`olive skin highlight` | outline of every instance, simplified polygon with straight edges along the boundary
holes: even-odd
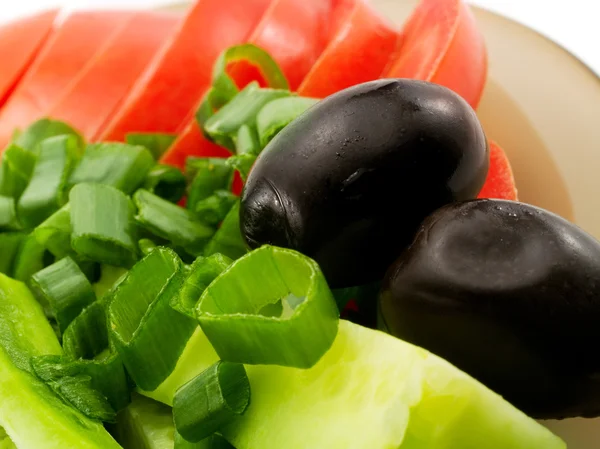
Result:
[[[318,103],[289,125],[263,150],[250,174],[242,196],[240,218],[242,234],[251,248],[268,244],[295,249],[315,259],[320,265],[331,287],[338,288],[365,284],[382,279],[388,267],[411,241],[422,220],[433,211],[450,202],[476,198],[485,181],[489,163],[487,140],[474,111],[462,98],[445,87],[421,81],[398,79],[385,79],[359,85],[339,92]]]
[[[536,418],[562,418],[572,416],[595,416],[600,414],[600,265],[600,243],[582,230],[559,216],[527,204],[497,200],[476,200],[449,205],[437,211],[424,221],[413,243],[389,270],[384,280],[379,305],[380,327],[393,335],[432,351],[478,379],[521,409]]]

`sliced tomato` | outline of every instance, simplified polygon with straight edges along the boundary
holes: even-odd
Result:
[[[403,40],[391,64],[385,73],[386,77],[410,78],[431,81],[445,86],[457,92],[474,107],[478,105],[485,84],[487,73],[487,56],[484,38],[479,30],[475,19],[467,4],[462,0],[421,0],[420,4],[403,28]]]
[[[39,14],[9,23],[0,28],[0,53],[2,61],[2,68],[0,72],[0,107],[4,104],[31,63],[53,30],[53,26],[58,10],[50,10]]]
[[[383,72],[400,40],[400,35],[388,21],[377,13],[363,0],[340,0],[335,9],[333,22],[334,26],[332,38],[326,49],[300,86],[299,93],[304,96],[323,98],[345,88],[379,78]]]
[[[125,25],[132,16],[131,12],[101,11],[75,13],[67,18],[60,28],[54,34],[22,80],[0,113],[0,148],[4,147],[11,139],[15,129],[24,127],[48,113],[53,104],[57,101],[73,79],[85,66],[121,26]]]
[[[49,112],[48,116],[68,122],[77,129],[88,139],[93,140],[101,128],[112,115],[153,58],[159,49],[174,31],[182,17],[172,14],[149,12],[139,12],[134,15],[124,28],[111,39],[100,53],[80,73],[72,82],[67,90]]]
[[[516,187],[512,169],[509,161],[504,151],[499,145],[490,140],[490,165],[487,178],[483,188],[479,195],[479,198],[514,200],[518,199]]]
[[[123,140],[127,132],[176,132],[185,122],[210,84],[212,67],[216,59],[223,50],[233,45],[245,42],[263,15],[271,0],[200,0],[191,8],[182,24],[171,41],[166,44],[136,84],[128,97],[99,136],[99,140]]]

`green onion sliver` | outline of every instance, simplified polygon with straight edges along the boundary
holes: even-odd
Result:
[[[19,200],[18,209],[20,220],[26,228],[32,228],[41,223],[67,202],[66,194],[67,182],[71,172],[80,157],[81,149],[78,138],[73,135],[64,135],[47,139],[41,143],[41,150],[34,168],[30,183],[25,190]]]
[[[257,132],[254,128],[244,124],[239,129],[235,140],[236,148],[236,153],[239,155],[247,153],[254,154],[259,154],[261,150],[259,139]]]
[[[175,440],[174,449],[235,449],[225,438],[218,434],[214,434],[209,437],[202,440],[198,442],[194,443],[186,441],[178,432],[175,432]]]
[[[227,164],[239,172],[241,177],[244,182],[246,181],[253,166],[257,159],[257,155],[250,153],[245,153],[230,157],[226,160]]]
[[[149,172],[143,184],[143,188],[170,202],[176,203],[182,198],[186,190],[186,180],[184,175],[178,168],[166,165],[157,164]]]
[[[88,145],[79,164],[70,176],[69,184],[74,185],[86,182],[110,185],[128,194],[133,193],[143,182],[150,170],[155,165],[155,161],[149,150],[141,146],[134,146],[121,143],[99,143]]]
[[[84,147],[84,141],[79,132],[67,124],[61,121],[44,118],[35,122],[21,133],[14,140],[15,144],[27,150],[36,154],[41,151],[41,144],[47,139],[58,136],[71,135],[75,137],[78,141],[78,147]]]
[[[195,174],[189,188],[187,207],[190,210],[194,211],[197,203],[211,196],[218,190],[230,190],[233,179],[233,169],[226,161],[226,159],[214,158],[190,158],[187,163],[187,170]]]
[[[120,354],[129,373],[138,387],[144,390],[152,391],[172,372],[187,342],[197,325],[194,321],[171,308],[172,299],[178,295],[185,277],[180,259],[172,250],[165,248],[157,248],[135,265],[116,288],[108,312],[111,340]]]
[[[264,148],[281,130],[311,107],[321,100],[305,97],[294,97],[280,98],[272,101],[265,105],[258,114],[256,120],[256,125],[261,147]]]
[[[176,139],[177,135],[164,133],[128,133],[125,139],[127,144],[137,146],[142,146],[148,149],[156,160],[159,160],[169,147],[171,147]]]
[[[174,245],[181,248],[194,257],[201,255],[206,244],[215,232],[213,228],[200,221],[192,212],[167,201],[145,190],[141,189],[134,194],[133,199],[138,212],[135,218],[138,224],[157,237],[170,241]]]
[[[15,199],[11,197],[0,195],[0,231],[13,231],[21,229],[21,226],[17,218]]]
[[[45,248],[51,253],[58,258],[64,257],[73,253],[71,246],[71,211],[70,204],[68,203],[52,215],[35,229],[33,233],[39,244]]]
[[[107,185],[83,183],[75,186],[70,193],[70,218],[72,229],[71,244],[76,253],[85,258],[98,262],[117,266],[130,267],[137,259],[137,249],[135,241],[132,235],[134,230],[133,211],[133,206],[129,198],[122,192],[113,187]]]
[[[198,257],[190,267],[190,273],[186,279],[178,295],[174,297],[171,306],[176,310],[194,319],[195,319],[195,308],[203,292],[213,280],[221,274],[225,269],[231,265],[233,261],[229,258],[221,254],[215,254],[208,257]]]
[[[29,182],[35,165],[36,157],[33,153],[16,145],[12,144],[3,152],[0,167],[0,195],[11,197],[17,200],[21,195],[27,186]]]
[[[220,361],[180,388],[175,395],[173,407],[173,416],[177,432],[186,440],[192,442],[198,442],[210,436],[229,424],[245,412],[250,402],[250,386],[244,366],[240,364]]]
[[[195,210],[196,215],[204,222],[215,226],[222,222],[238,199],[238,197],[228,190],[216,190],[213,195],[196,203]]]
[[[317,263],[311,259],[295,251],[266,245],[251,252],[236,261],[205,290],[196,309],[198,321],[221,359],[225,361],[249,364],[270,364],[310,369],[319,360],[332,344],[338,329],[339,313],[332,294]]]
[[[92,286],[77,264],[70,257],[66,257],[34,274],[31,279],[30,285],[40,304],[47,306],[51,317],[55,319],[62,334],[70,323],[80,314],[83,309],[95,301],[95,296]]]
[[[234,140],[237,136],[238,131],[241,126],[246,125],[253,127],[256,122],[256,118],[260,110],[268,103],[276,99],[292,95],[288,90],[265,88],[259,88],[257,83],[252,82],[229,102],[204,123],[204,130],[208,137],[217,143],[232,150],[235,150]]]
[[[9,233],[0,233],[0,273],[3,273],[9,276],[13,276],[13,268],[15,260],[18,256],[22,243],[26,237],[25,233],[15,232],[11,232]]]
[[[222,254],[234,260],[239,258],[248,252],[247,246],[241,234],[239,217],[240,213],[240,203],[238,200],[230,210],[221,224],[221,225],[207,245],[205,249],[205,256],[210,256],[214,254]]]
[[[25,237],[14,262],[12,278],[24,282],[28,282],[33,274],[41,270],[46,266],[51,264],[54,258],[37,240],[33,233]]]

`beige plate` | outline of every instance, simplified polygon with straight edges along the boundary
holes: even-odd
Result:
[[[495,14],[476,8],[475,13],[487,40],[490,63],[490,76],[482,102],[478,112],[489,137],[502,145],[507,152],[513,165],[521,200],[546,208],[574,221],[589,232],[600,238],[600,201],[596,195],[600,192],[600,79],[578,60],[559,46],[528,28]],[[545,422],[549,427],[566,440],[570,449],[600,449],[600,420],[571,419],[560,422]],[[374,5],[399,25],[403,22],[417,2],[416,0],[371,0]]]

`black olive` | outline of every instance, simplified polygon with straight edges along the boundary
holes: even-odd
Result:
[[[385,277],[380,298],[380,327],[397,337],[425,348],[446,359],[473,376],[526,412],[537,418],[561,418],[571,416],[592,416],[600,414],[600,256],[600,243],[575,225],[552,213],[523,203],[495,200],[477,200],[448,205],[434,213],[424,221],[413,243],[391,267]]]
[[[437,208],[447,203],[476,197],[485,181],[489,164],[486,138],[474,111],[461,97],[444,87],[426,82],[401,79],[386,79],[367,83],[344,90],[323,100],[285,128],[263,151],[250,174],[242,196],[241,219],[242,234],[251,247],[269,244],[295,249],[315,259],[321,266],[330,285],[335,288],[365,284],[382,279],[386,269],[412,238],[422,220]]]

